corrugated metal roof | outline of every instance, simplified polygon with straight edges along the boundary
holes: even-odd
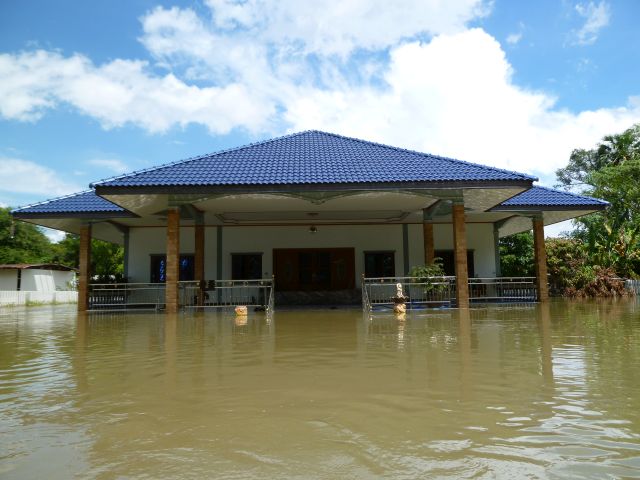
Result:
[[[16,269],[14,270],[35,269],[49,270],[66,271],[77,271],[77,269],[63,265],[59,264],[46,263],[38,264],[25,264],[4,264],[0,265],[0,270],[9,270]]]
[[[318,131],[308,131],[189,159],[178,162],[104,180],[94,184],[97,188],[108,187],[204,186],[241,185],[351,184],[409,182],[531,182],[537,179],[524,174],[394,147]]]
[[[535,186],[530,189],[513,197],[493,209],[497,210],[501,207],[599,207],[606,207],[609,203],[605,201],[586,196],[539,186]]]

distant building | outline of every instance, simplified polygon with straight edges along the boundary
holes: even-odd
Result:
[[[6,264],[0,266],[0,291],[28,291],[45,292],[75,290],[76,269],[58,264]]]

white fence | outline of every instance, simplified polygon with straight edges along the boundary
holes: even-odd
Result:
[[[17,305],[40,304],[69,303],[77,303],[78,299],[78,295],[77,291],[52,291],[48,292],[32,291],[0,291],[0,305]]]
[[[625,283],[626,288],[631,291],[635,293],[636,295],[640,296],[640,280],[626,280]]]

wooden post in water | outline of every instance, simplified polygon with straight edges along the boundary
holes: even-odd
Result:
[[[167,223],[166,282],[165,303],[166,301],[166,313],[170,314],[174,314],[178,311],[179,303],[179,292],[178,288],[179,276],[180,244],[179,238],[180,230],[179,224],[180,218],[180,213],[179,208],[175,207],[168,208]]]
[[[540,217],[535,217],[532,222],[533,224],[534,249],[535,259],[536,283],[538,301],[543,302],[547,301],[549,297],[548,293],[547,272],[547,260],[544,236],[544,228],[543,219]]]
[[[458,308],[469,308],[469,296],[467,254],[467,247],[465,221],[464,204],[455,202],[452,206],[453,234],[454,246],[454,255],[456,282],[456,298]]]
[[[79,251],[79,267],[78,290],[78,301],[77,308],[78,312],[86,312],[89,308],[89,294],[91,253],[91,224],[82,224],[80,228]]]
[[[423,222],[423,237],[424,251],[425,265],[431,265],[434,261],[435,255],[433,230],[433,223]]]

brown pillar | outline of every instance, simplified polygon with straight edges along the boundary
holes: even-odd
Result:
[[[166,274],[166,311],[169,315],[177,313],[179,305],[179,293],[178,289],[179,273],[179,259],[180,255],[179,238],[179,228],[180,214],[178,208],[169,208],[168,212],[167,221]]]
[[[89,308],[89,293],[91,253],[91,224],[80,226],[79,253],[79,267],[78,290],[78,302],[77,306],[78,312],[86,312]]]
[[[195,226],[195,231],[194,235],[195,239],[194,252],[195,250],[194,267],[194,273],[195,279],[199,284],[197,303],[200,307],[204,304],[204,259],[205,237],[205,232],[204,225],[199,221]]]
[[[435,256],[434,249],[433,224],[432,223],[423,222],[423,233],[424,251],[425,265],[433,264]]]
[[[538,301],[542,302],[547,301],[549,297],[548,293],[547,274],[547,260],[544,236],[544,226],[542,218],[533,218],[533,225],[534,247],[536,276],[536,284],[538,297]]]
[[[468,308],[469,303],[468,271],[465,219],[464,204],[453,204],[452,209],[453,230],[454,252],[454,256],[456,280],[456,288],[457,304],[459,308]]]

